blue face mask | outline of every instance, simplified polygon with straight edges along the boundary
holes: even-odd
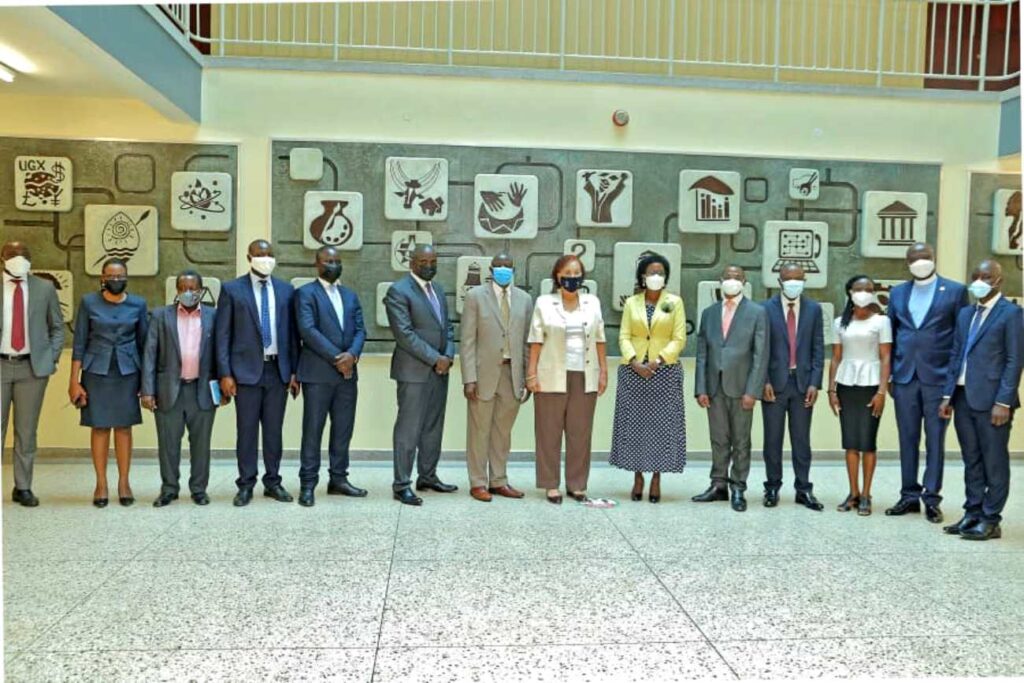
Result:
[[[514,268],[501,266],[492,268],[492,276],[495,283],[502,287],[506,287],[512,283],[514,276]]]
[[[972,281],[968,288],[971,294],[978,299],[983,299],[991,293],[993,287],[988,283],[980,279]]]
[[[781,287],[784,294],[788,299],[793,300],[801,296],[805,286],[805,282],[801,280],[787,280],[781,282]]]

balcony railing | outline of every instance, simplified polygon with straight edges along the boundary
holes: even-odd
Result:
[[[209,56],[387,63],[653,75],[668,77],[700,77],[892,87],[1003,90],[1019,85],[1020,0],[462,0],[408,1],[276,4],[164,5],[160,7],[191,44]]]

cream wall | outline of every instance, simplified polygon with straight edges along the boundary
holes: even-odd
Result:
[[[960,278],[965,268],[967,170],[999,170],[1000,162],[994,159],[999,121],[999,104],[933,100],[563,83],[535,81],[231,70],[209,70],[205,76],[203,126],[173,124],[139,103],[106,100],[0,97],[0,135],[239,142],[239,263],[244,263],[244,247],[254,237],[269,237],[270,138],[367,140],[648,150],[702,153],[942,162],[939,271]],[[361,363],[360,402],[353,448],[389,450],[395,404],[393,384],[387,377],[387,357],[365,357]],[[82,448],[87,444],[87,431],[77,426],[77,415],[66,405],[67,356],[48,393],[40,434],[41,447]],[[453,377],[444,448],[461,451],[465,440],[465,405],[457,372]],[[822,403],[818,408],[812,441],[817,450],[838,449],[838,422]],[[596,450],[608,449],[613,411],[614,380],[608,394],[599,401],[594,440]],[[708,451],[706,418],[688,397],[688,441],[692,451]],[[214,436],[216,448],[233,447],[233,414],[230,406],[220,414]],[[515,428],[514,449],[532,451],[532,410],[525,410]],[[290,401],[285,432],[286,448],[299,447],[301,405]],[[879,440],[882,451],[895,451],[897,443],[890,401]],[[632,121],[626,129],[615,129],[608,119],[615,108],[628,108]],[[138,447],[155,447],[153,426],[149,422],[135,432]],[[1024,434],[1017,428],[1013,441],[1014,450],[1024,450]],[[754,444],[760,444],[760,419],[755,419]],[[693,376],[692,359],[686,366],[688,378]],[[1003,170],[1020,170],[1010,161]]]

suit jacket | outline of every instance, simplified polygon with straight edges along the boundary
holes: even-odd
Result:
[[[1020,307],[1003,297],[995,304],[976,334],[973,344],[966,351],[967,366],[965,384],[967,402],[973,411],[989,411],[996,402],[1015,408],[1020,406],[1018,390],[1022,370],[1021,337],[1024,332],[1024,316]],[[959,311],[952,349],[948,358],[944,396],[951,396],[956,389],[971,323],[976,309],[971,306]]]
[[[796,381],[798,390],[803,394],[810,385],[821,389],[823,376],[824,358],[824,341],[822,311],[820,303],[801,295],[797,322]],[[777,393],[787,386],[789,372],[789,340],[786,319],[788,309],[780,294],[767,300],[763,305],[767,313],[769,330],[769,347],[767,381]]]
[[[181,357],[177,315],[177,303],[156,309],[152,312],[143,355],[143,372],[141,380],[141,395],[157,397],[157,410],[170,410],[176,402],[181,386]],[[209,389],[209,382],[216,378],[215,331],[216,309],[201,304],[200,315],[201,332],[197,400],[201,410],[211,410],[215,408]]]
[[[30,361],[33,374],[40,379],[54,373],[62,350],[65,336],[64,323],[56,290],[50,282],[45,279],[29,274],[26,283],[28,295],[27,332],[30,350]],[[4,297],[0,295],[0,321],[3,320]]]
[[[505,335],[510,338],[511,360],[510,366],[514,391],[517,396],[522,395],[525,385],[525,369],[528,358],[528,346],[527,341],[533,306],[532,298],[529,294],[513,285],[509,285],[510,297],[510,316],[509,329],[505,329],[501,313],[501,306],[491,282],[472,288],[465,298],[461,322],[460,365],[464,384],[477,383],[477,391],[481,400],[491,400],[495,393],[501,372]]]
[[[434,365],[440,357],[445,356],[455,359],[454,329],[449,317],[444,291],[437,282],[430,282],[440,305],[443,322],[439,321],[426,294],[410,273],[389,287],[384,301],[390,328],[395,338],[396,346],[392,358],[390,375],[392,379],[402,382],[427,382]]]
[[[263,371],[264,357],[259,312],[249,273],[247,274],[223,284],[217,305],[216,334],[217,369],[220,378],[232,376],[238,383],[251,385],[259,383]],[[297,366],[299,341],[293,313],[293,287],[285,281],[271,277],[275,300],[279,372],[282,382],[288,383]]]
[[[666,364],[675,364],[685,347],[686,339],[686,320],[684,304],[681,297],[662,290],[649,326],[647,320],[645,294],[641,292],[628,298],[625,303],[620,326],[619,343],[622,359],[622,364],[627,365],[635,359],[642,361],[646,357],[651,361],[660,356]],[[666,307],[672,309],[667,312]]]
[[[295,295],[295,317],[302,343],[298,366],[297,377],[300,382],[337,384],[347,380],[334,368],[334,359],[342,353],[348,352],[358,359],[362,352],[366,337],[363,315],[359,299],[354,291],[338,284],[343,306],[343,324],[339,323],[335,309],[323,286],[318,279],[299,288]],[[351,381],[357,381],[357,370],[354,369]]]
[[[706,309],[702,316],[698,339],[696,367],[695,395],[705,394],[714,397],[720,388],[727,397],[738,398],[745,394],[760,398],[765,384],[769,343],[766,312],[763,307],[744,296],[735,312],[727,339],[723,339],[722,322],[722,302],[717,302]]]
[[[887,313],[891,322],[893,333],[892,358],[892,381],[901,384],[911,382],[916,374],[920,382],[927,385],[939,386],[945,383],[958,312],[969,303],[966,287],[959,283],[939,277],[936,283],[934,298],[920,328],[915,326],[909,308],[909,301],[913,286],[912,281],[902,283],[891,290]]]
[[[537,369],[537,380],[540,385],[540,391],[546,393],[565,393],[567,389],[567,379],[566,314],[560,292],[538,296],[535,304],[528,342],[542,344]],[[597,345],[607,343],[600,301],[597,296],[586,293],[579,293],[579,309],[583,318],[585,342],[585,393],[598,392],[600,367]]]
[[[83,296],[75,322],[75,330],[73,344],[73,360],[82,362],[82,370],[99,375],[107,375],[113,362],[117,362],[120,374],[127,375],[142,371],[142,354],[147,334],[148,322],[147,304],[143,298],[130,294],[119,305],[108,304],[98,291]]]

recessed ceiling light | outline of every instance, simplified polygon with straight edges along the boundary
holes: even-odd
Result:
[[[9,83],[13,82],[15,78],[15,74],[13,71],[1,64],[0,65],[0,81]]]
[[[11,70],[25,74],[35,73],[37,70],[36,64],[21,52],[0,41],[0,62],[4,66]]]

